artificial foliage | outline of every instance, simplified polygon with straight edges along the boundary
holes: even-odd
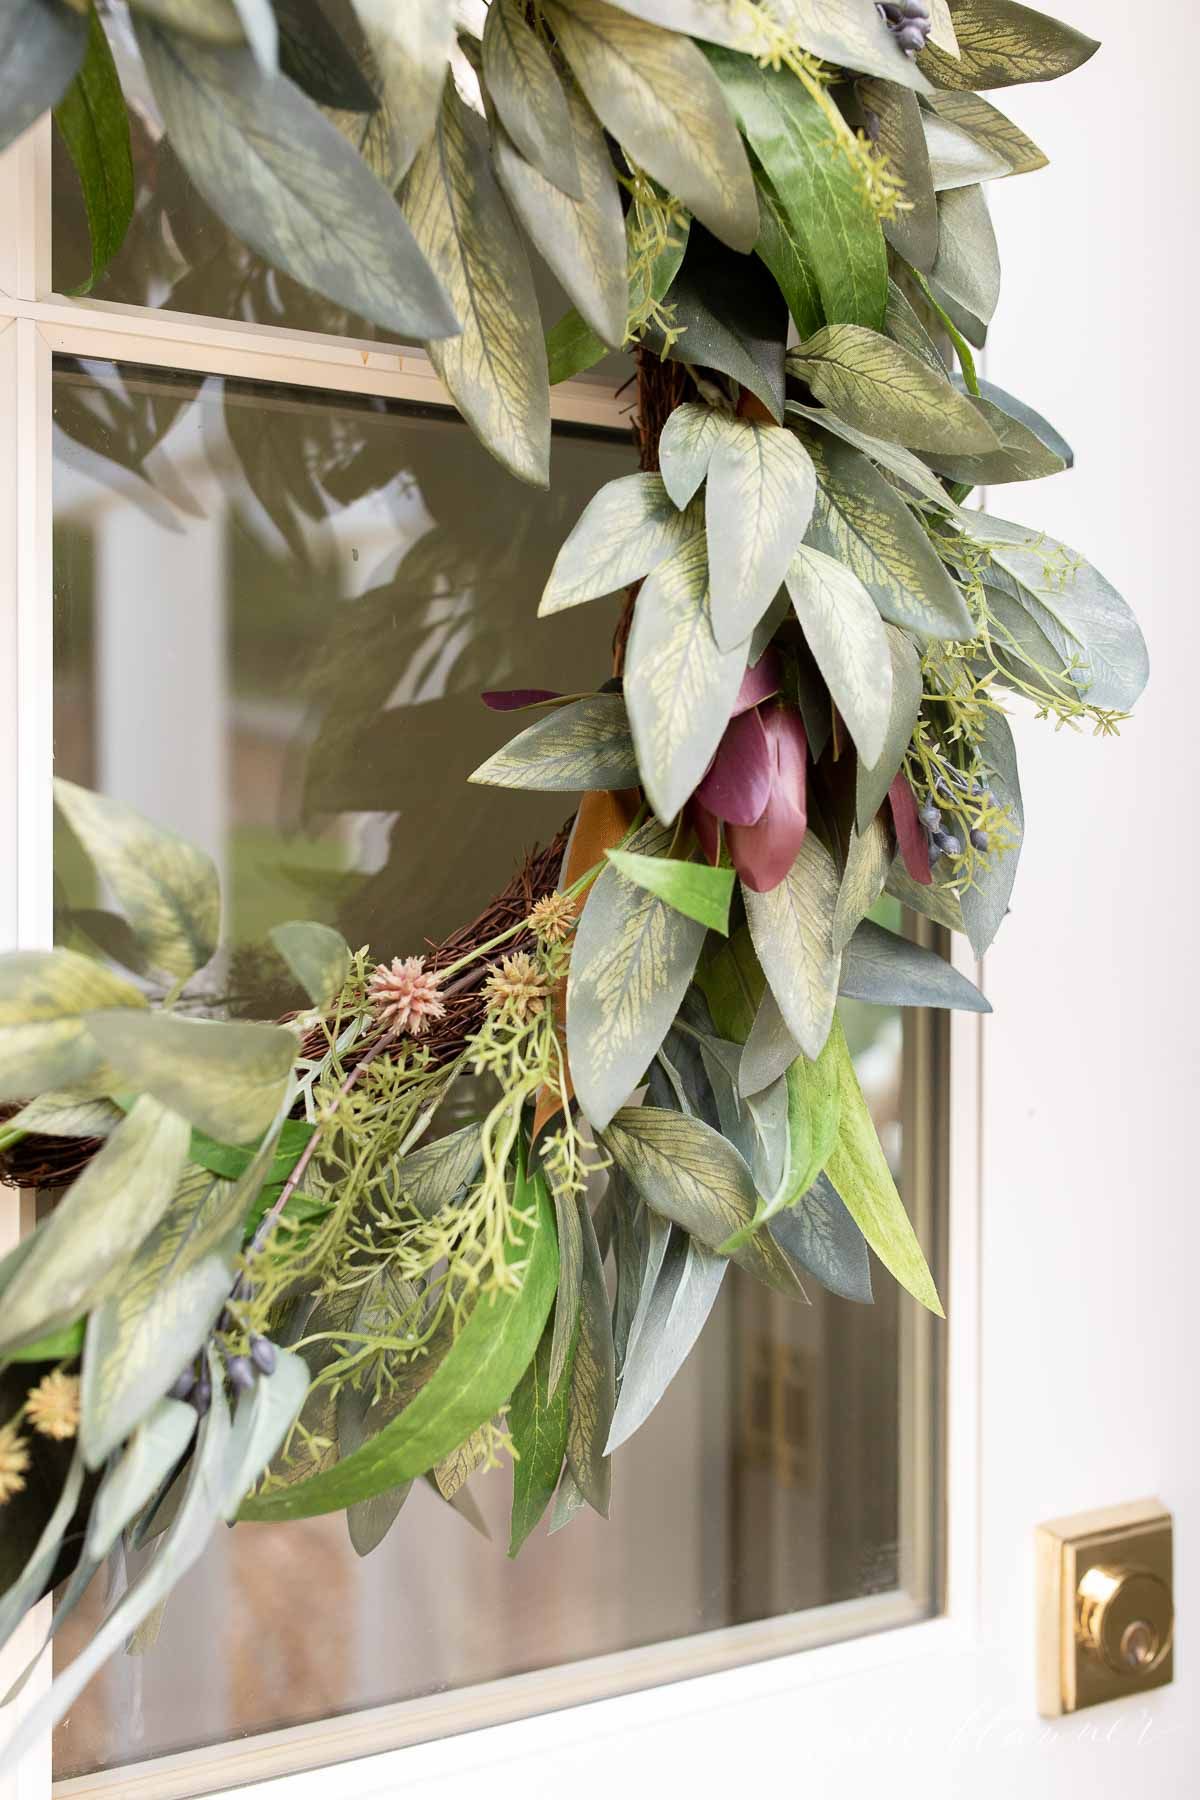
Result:
[[[257,1022],[196,1004],[221,936],[221,899],[210,859],[109,799],[60,781],[56,802],[124,919],[118,936],[0,960],[0,1138],[10,1179],[41,1181],[53,1204],[0,1267],[0,1642],[55,1584],[59,1624],[116,1547],[153,1550],[87,1647],[25,1718],[20,1744],[61,1714],[105,1657],[137,1633],[225,1519],[287,1520],[341,1509],[363,1555],[390,1529],[418,1477],[464,1507],[475,1470],[512,1462],[512,1554],[540,1522],[608,1508],[615,1452],[646,1420],[703,1328],[731,1262],[797,1302],[814,1282],[851,1301],[870,1300],[869,1253],[925,1307],[942,1308],[857,1082],[836,1002],[987,1009],[981,993],[946,960],[867,917],[887,894],[986,951],[1009,907],[1024,822],[1009,710],[1111,733],[1145,686],[1145,647],[1124,602],[1076,550],[976,505],[977,493],[1068,468],[1070,447],[1033,408],[976,375],[1001,280],[986,187],[1045,164],[1039,148],[983,93],[1069,74],[1097,48],[1075,29],[1010,0],[496,0],[461,17],[442,0],[131,0],[132,25],[171,150],[229,230],[279,271],[403,340],[420,340],[463,417],[515,479],[551,480],[550,386],[625,345],[636,353],[638,468],[599,491],[562,544],[539,609],[612,608],[613,666],[579,669],[574,693],[492,692],[497,744],[475,782],[561,793],[569,827],[448,943],[351,946],[327,925],[281,923],[271,940],[308,1000],[289,1020]],[[97,12],[71,0],[12,0],[0,21],[0,136],[7,142],[51,106],[83,185],[97,278],[131,219],[135,188],[120,81]],[[573,302],[565,317],[538,319],[531,248]],[[463,1076],[485,1109],[462,1117]]]

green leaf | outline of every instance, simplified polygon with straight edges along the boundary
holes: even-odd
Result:
[[[729,1265],[728,1259],[707,1249],[680,1226],[663,1223],[652,1216],[652,1242],[623,1365],[619,1394],[606,1445],[609,1454],[631,1438],[653,1411],[694,1346],[712,1310]]]
[[[391,195],[340,133],[284,75],[264,73],[249,50],[212,50],[142,19],[137,26],[138,44],[174,150],[201,194],[236,237],[294,279],[403,337],[441,338],[460,329],[450,298],[429,266]]]
[[[236,1179],[246,1172],[261,1146],[261,1141],[249,1146],[236,1146],[221,1142],[202,1132],[193,1130],[189,1150],[189,1161],[227,1179]],[[290,1173],[299,1155],[312,1135],[314,1127],[305,1120],[287,1119],[273,1140],[275,1147],[273,1157],[265,1178],[266,1185],[281,1185]]]
[[[925,326],[917,314],[911,301],[894,280],[889,279],[884,329],[889,337],[923,361],[936,373],[943,375],[948,373],[947,365]]]
[[[887,631],[872,597],[857,575],[845,564],[809,546],[801,546],[794,555],[786,571],[786,583],[795,613],[829,690],[843,717],[861,757],[870,764],[877,763],[885,748],[892,710],[892,665]]]
[[[571,1378],[567,1450],[570,1470],[588,1505],[607,1518],[611,1489],[611,1464],[606,1448],[616,1400],[614,1340],[604,1270],[591,1213],[583,1199],[579,1203],[582,1232],[583,1259],[579,1327]]]
[[[816,275],[804,245],[796,233],[779,196],[763,170],[755,167],[755,178],[759,204],[759,234],[754,251],[773,276],[786,302],[790,316],[800,338],[811,336],[825,321]]]
[[[101,1089],[108,1075],[89,1024],[89,1015],[120,1008],[146,1009],[145,998],[139,991],[94,961],[61,948],[54,951],[13,952],[0,957],[0,1099],[21,1100],[45,1090],[85,1089],[89,1095]]]
[[[961,932],[965,930],[958,896],[952,888],[938,884],[924,885],[913,881],[904,869],[901,857],[897,857],[888,876],[885,892],[910,909],[929,917],[949,929]]]
[[[765,986],[765,979],[747,930],[743,926],[726,943],[717,944],[711,939],[697,973],[697,984],[709,1006],[716,1029],[721,1036],[731,1041],[745,1043],[751,1031]]]
[[[1031,406],[994,384],[986,381],[978,381],[978,397],[1003,415],[1007,423],[1002,427],[992,422],[999,436],[1014,423],[1024,427],[1054,458],[1059,468],[1074,467],[1075,457],[1071,445],[1054,426]],[[961,378],[955,377],[956,385],[961,385]]]
[[[659,819],[673,820],[706,771],[727,724],[746,666],[749,645],[745,642],[723,652],[718,646],[713,631],[705,541],[696,537],[653,571],[637,597],[627,649],[624,690],[642,784]]]
[[[151,965],[182,981],[206,964],[215,949],[220,927],[220,899],[217,872],[210,856],[109,797],[56,778],[54,785],[55,803],[123,909]]]
[[[770,48],[771,38],[758,14],[741,0],[610,0],[620,10],[672,31],[754,54],[761,54]]]
[[[922,697],[922,679],[919,656],[910,639],[894,625],[886,626],[892,668],[891,709],[883,749],[874,764],[867,766],[860,757],[856,780],[856,815],[858,830],[865,833],[887,798],[888,790],[905,757],[917,723]]]
[[[583,1246],[582,1220],[574,1192],[557,1182],[552,1172],[547,1168],[547,1179],[554,1205],[559,1252],[559,1270],[548,1366],[546,1377],[549,1395],[556,1397],[567,1391],[562,1384],[573,1354],[578,1324],[582,1284]]]
[[[563,191],[522,157],[499,127],[493,135],[493,154],[499,179],[520,222],[586,322],[608,346],[619,346],[623,340],[629,307],[629,287],[626,263],[626,230],[619,189],[604,134],[578,91],[573,86],[566,97],[567,127],[579,175],[577,198]]]
[[[824,111],[788,70],[768,68],[724,50],[712,49],[707,54],[746,136],[773,187],[793,233],[812,267],[826,318],[882,328],[887,296],[887,253],[881,227],[849,158],[831,151],[831,127]]]
[[[938,478],[921,458],[904,446],[878,438],[847,423],[825,408],[810,407],[789,399],[786,412],[795,417],[801,418],[857,450],[912,489],[918,496],[952,515],[957,513],[957,507]]]
[[[768,9],[806,50],[828,62],[888,80],[924,92],[929,84],[914,62],[902,52],[873,4],[867,5],[860,0],[768,0]]]
[[[705,504],[712,631],[719,647],[730,651],[746,639],[776,595],[792,559],[802,543],[812,515],[817,483],[811,458],[794,433],[779,427],[739,419],[718,438],[708,469]]]
[[[106,1099],[60,1091],[43,1095],[30,1102],[7,1122],[3,1129],[66,1138],[107,1137],[124,1116],[120,1108]]]
[[[993,451],[998,447],[994,432],[970,399],[956,390],[946,376],[935,373],[923,361],[886,337],[856,325],[824,326],[813,338],[789,354],[788,368],[804,380],[821,403],[859,429],[916,449],[971,454]]]
[[[629,255],[629,239],[636,229],[636,216],[632,208],[626,219],[627,255],[631,316],[640,317],[648,299],[661,300],[673,282],[687,246],[690,222],[686,219],[676,235],[668,234],[664,243],[647,266]],[[588,326],[575,309],[571,309],[545,334],[550,382],[554,385],[591,367],[608,353],[608,345]]]
[[[74,9],[51,0],[10,0],[0,21],[0,152],[22,134],[42,113],[59,102],[81,66],[89,41],[88,22]]]
[[[799,1046],[784,1019],[775,996],[760,975],[756,989],[759,993],[756,1010],[751,1013],[752,1022],[746,1040],[738,1072],[739,1091],[746,1096],[757,1094],[785,1075],[801,1052]]]
[[[714,450],[725,435],[737,433],[737,423],[730,414],[705,404],[688,402],[676,407],[668,417],[659,438],[658,455],[662,482],[675,507],[686,508],[706,478]]]
[[[248,43],[258,64],[266,75],[274,74],[278,66],[278,28],[270,0],[233,0]]]
[[[672,1022],[690,982],[705,936],[705,928],[641,887],[635,886],[612,865],[605,867],[591,889],[579,923],[569,969],[567,1007],[568,1050],[575,1089],[586,1116],[597,1129],[603,1128],[639,1083]],[[635,855],[664,856],[670,842],[670,830],[650,820],[631,838],[628,848]]]
[[[840,1104],[837,1058],[829,1039],[815,1061],[797,1053],[786,1072],[787,1149],[783,1176],[774,1192],[760,1204],[753,1219],[719,1247],[723,1254],[731,1254],[761,1228],[804,1197],[828,1161],[837,1139]]]
[[[888,1007],[926,1006],[988,1013],[992,1006],[974,985],[936,952],[914,944],[866,918],[858,926],[843,955],[840,993],[848,998]]]
[[[580,200],[584,192],[565,92],[543,41],[527,21],[522,0],[497,0],[489,6],[482,39],[483,74],[488,94],[511,141],[523,159],[564,195]]]
[[[79,1355],[83,1347],[85,1334],[85,1320],[81,1318],[67,1326],[47,1334],[19,1348],[6,1352],[4,1360],[9,1363],[59,1362],[72,1360]]]
[[[1035,171],[1046,166],[1049,159],[1017,125],[978,94],[970,92],[936,92],[929,96],[929,104],[938,116],[970,134],[976,141],[993,151],[1007,163],[1009,173],[1014,175]]]
[[[881,225],[886,239],[909,264],[926,272],[933,267],[938,247],[938,221],[933,179],[923,122],[924,115],[914,93],[889,81],[873,79],[856,83],[856,96],[870,135],[893,169],[903,176],[905,205]]]
[[[426,1219],[433,1219],[477,1174],[483,1158],[479,1124],[471,1124],[437,1139],[406,1155],[388,1176],[385,1189],[390,1206],[409,1206]]]
[[[342,935],[331,927],[311,921],[290,921],[270,928],[269,939],[316,1007],[329,1006],[341,992],[349,975],[351,958],[349,949]]]
[[[513,1495],[508,1555],[514,1558],[545,1512],[557,1486],[565,1458],[570,1398],[570,1382],[551,1380],[551,1327],[544,1331],[533,1360],[515,1390],[508,1414],[508,1426],[514,1450]],[[570,1366],[574,1350],[574,1338],[568,1345],[566,1368]]]
[[[834,1295],[868,1305],[873,1299],[869,1261],[865,1240],[826,1173],[822,1172],[806,1192],[772,1220],[768,1229],[786,1254]]]
[[[967,186],[946,191],[938,199],[940,229],[939,254],[930,276],[931,285],[939,295],[953,303],[949,310],[965,336],[979,347],[986,334],[966,327],[973,320],[986,327],[994,315],[999,297],[1001,275],[998,248],[982,186]]]
[[[810,828],[786,880],[767,893],[757,893],[742,885],[748,925],[757,956],[785,1021],[805,1056],[818,1058],[831,1028],[837,991],[840,958],[832,947],[832,929],[838,890],[838,871],[828,851]]]
[[[270,1125],[282,1100],[299,1046],[294,1032],[282,1027],[254,1022],[231,1022],[184,1018],[166,1012],[126,1012],[94,1014],[89,1027],[102,1053],[125,1086],[151,1094],[201,1129],[232,1144],[255,1141]]]
[[[416,240],[463,323],[459,335],[428,344],[429,356],[460,410],[488,450],[518,478],[546,487],[549,477],[549,385],[536,296],[526,254],[492,170],[484,127],[448,82],[433,135],[414,160],[399,196]]]
[[[405,0],[402,6],[394,0],[354,0],[354,9],[368,37],[382,80],[392,139],[391,183],[398,182],[434,129],[456,42],[454,16],[443,0]]]
[[[735,874],[732,869],[717,868],[662,856],[646,856],[611,848],[605,854],[626,879],[664,900],[675,910],[713,930],[727,934]]]
[[[995,150],[938,113],[924,113],[923,118],[924,133],[934,188],[938,193],[1007,176],[1011,172],[1007,160]],[[923,271],[929,273],[928,263]]]
[[[978,90],[1053,79],[1076,70],[1093,55],[1100,45],[1073,28],[1045,14],[1010,0],[956,0],[952,16],[960,55],[955,57],[936,47],[929,47],[917,58],[920,69],[937,87],[955,90]]]
[[[975,956],[982,957],[993,942],[1007,911],[1016,875],[1024,830],[1024,814],[1015,746],[1010,725],[1003,714],[988,708],[979,747],[980,756],[989,773],[990,786],[998,805],[1007,809],[1008,832],[1015,842],[1004,852],[993,851],[976,864],[973,881],[960,897],[963,922]]]
[[[624,699],[618,694],[604,693],[589,696],[543,715],[481,765],[469,779],[476,784],[550,791],[577,791],[630,788],[638,785],[638,768]]]
[[[192,1405],[169,1398],[160,1399],[135,1432],[118,1459],[107,1469],[91,1506],[83,1555],[87,1562],[99,1566],[125,1528],[145,1506],[180,1461],[197,1427],[197,1414]]]
[[[46,1591],[59,1556],[65,1534],[79,1503],[85,1473],[81,1457],[76,1455],[70,1463],[63,1486],[28,1559],[16,1578],[0,1596],[0,1649],[4,1648],[26,1615]]]
[[[610,481],[591,499],[559,551],[539,605],[539,616],[545,617],[595,598],[610,594],[645,576],[682,546],[702,535],[703,517],[699,508],[681,512],[672,500],[661,475],[640,472]]]
[[[143,1094],[34,1234],[13,1286],[5,1293],[4,1317],[0,1327],[0,1353],[73,1320],[112,1289],[139,1245],[168,1207],[187,1150],[188,1132],[183,1120]]]
[[[244,44],[246,40],[244,27],[232,0],[130,0],[131,10],[160,22],[174,31],[178,31],[204,42],[226,46]]]
[[[839,1066],[840,1119],[838,1143],[827,1165],[827,1175],[874,1253],[908,1292],[941,1318],[944,1314],[926,1261],[894,1182],[860,1088],[841,1025],[837,1021],[833,1031]]]
[[[382,96],[376,90],[376,73],[366,36],[353,17],[345,19],[341,29],[334,25],[320,0],[272,0],[278,26],[278,67],[310,97],[323,106],[358,114],[379,114]]]
[[[686,255],[666,298],[663,310],[670,319],[670,335],[652,321],[643,328],[640,342],[660,355],[725,374],[755,395],[775,419],[782,422],[785,396],[785,350],[789,319],[784,299],[761,261],[729,250],[698,225],[691,231]]]
[[[570,0],[569,6],[548,0],[543,9],[561,48],[599,119],[634,159],[719,237],[737,251],[751,251],[757,234],[757,204],[748,160],[718,84],[697,47],[687,39],[619,11],[602,0]]]
[[[304,1402],[309,1386],[309,1370],[303,1359],[287,1348],[277,1348],[275,1366],[271,1374],[259,1377],[250,1390],[239,1397],[228,1446],[221,1502],[221,1515],[232,1524],[240,1504],[283,1443]]]
[[[962,596],[951,580],[920,525],[902,499],[865,458],[845,444],[812,435],[807,445],[817,470],[818,493],[808,542],[848,566],[869,590],[883,618],[928,638],[970,639],[976,630]]]
[[[88,49],[78,73],[56,106],[54,116],[82,186],[91,244],[91,274],[79,291],[89,292],[121,244],[134,212],[134,184],[128,116],[117,70],[101,20],[93,5],[88,14]]]
[[[533,1357],[552,1304],[557,1271],[555,1232],[544,1176],[537,1171],[528,1182],[518,1170],[515,1206],[533,1210],[533,1222],[518,1229],[507,1254],[510,1265],[522,1271],[519,1288],[503,1287],[478,1302],[438,1367],[408,1406],[353,1453],[304,1481],[261,1492],[243,1503],[241,1518],[271,1520],[306,1517],[333,1511],[380,1493],[431,1468],[504,1405]]]
[[[754,1218],[759,1198],[749,1169],[735,1148],[721,1134],[698,1119],[664,1109],[644,1106],[624,1108],[615,1115],[602,1137],[606,1149],[612,1154],[647,1206],[681,1227],[712,1251]],[[765,1284],[791,1298],[804,1299],[803,1290],[791,1266],[768,1234],[755,1234],[731,1258]]]
[[[892,842],[886,825],[876,811],[863,826],[852,828],[839,890],[833,928],[834,950],[843,951],[860,923],[878,900],[885,886],[893,854]]]

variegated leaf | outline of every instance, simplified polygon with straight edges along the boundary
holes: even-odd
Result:
[[[316,1007],[326,1007],[340,994],[350,971],[350,951],[342,935],[332,927],[312,921],[290,921],[273,927],[269,933],[270,940]]]
[[[872,1],[864,0],[766,0],[766,8],[806,50],[836,65],[879,76],[919,91],[926,91],[928,83],[913,61],[903,54]]]
[[[969,92],[936,92],[929,97],[929,104],[937,115],[970,134],[976,141],[993,151],[1006,162],[1010,174],[1033,172],[1048,165],[1048,159],[1036,144],[1012,121],[978,94]]]
[[[892,842],[882,817],[876,811],[862,827],[852,829],[835,911],[832,940],[835,951],[842,952],[862,920],[876,903],[883,891],[893,856]]]
[[[982,957],[995,938],[1007,911],[1017,871],[1024,830],[1024,814],[1015,745],[1009,723],[1003,714],[988,708],[978,751],[989,773],[990,786],[998,805],[1007,809],[1007,833],[1013,841],[1008,850],[990,852],[976,868],[971,885],[961,894],[960,903],[965,928],[976,957]]]
[[[681,512],[672,501],[662,476],[650,473],[636,473],[609,482],[590,501],[558,553],[539,606],[539,616],[547,616],[589,600],[615,592],[646,575],[687,542],[703,535],[703,509],[698,506]]]
[[[794,417],[802,418],[857,450],[904,483],[923,499],[953,515],[958,510],[943,485],[925,462],[912,451],[901,445],[875,437],[843,421],[827,409],[810,407],[789,400],[786,411]]]
[[[699,1119],[673,1111],[645,1106],[624,1108],[616,1114],[604,1135],[604,1144],[648,1206],[681,1227],[712,1251],[753,1219],[759,1198],[748,1166],[727,1139]],[[803,1290],[789,1262],[767,1233],[754,1236],[735,1252],[732,1259],[762,1282],[789,1297],[804,1300]]]
[[[12,952],[0,958],[0,1100],[21,1100],[48,1090],[82,1089],[91,1097],[109,1083],[100,1052],[84,1015],[92,1008],[146,1008],[144,995],[98,963],[69,950],[49,951]]]
[[[705,480],[714,450],[724,435],[737,432],[737,423],[730,414],[705,404],[689,402],[676,407],[665,423],[659,440],[658,455],[662,481],[675,506],[681,509],[687,506]]]
[[[155,1096],[200,1129],[225,1142],[241,1145],[256,1140],[270,1125],[282,1100],[298,1048],[296,1036],[288,1029],[267,1024],[190,1019],[163,1012],[108,1012],[91,1017],[90,1028],[103,1056],[127,1086]]]
[[[688,39],[620,11],[601,0],[546,0],[544,12],[595,113],[633,158],[732,249],[750,252],[758,230],[757,202],[748,159],[718,85],[700,50]]]
[[[572,125],[563,88],[543,40],[527,21],[523,0],[494,0],[488,8],[482,39],[483,75],[489,97],[510,140],[525,161],[562,194],[581,200],[583,190]]]
[[[418,151],[433,133],[455,45],[454,15],[446,0],[405,0],[401,6],[394,0],[354,0],[354,8],[367,34],[382,80],[391,140],[389,179],[393,187],[409,168]]]
[[[592,886],[581,917],[570,962],[567,1004],[568,1053],[575,1088],[586,1116],[597,1129],[602,1128],[637,1086],[672,1022],[691,979],[706,934],[705,928],[623,877],[610,863]],[[643,854],[664,854],[670,843],[670,830],[650,820],[631,838],[629,848]]]
[[[647,1261],[641,1295],[631,1324],[617,1403],[606,1447],[610,1453],[631,1437],[650,1415],[690,1353],[710,1315],[729,1265],[729,1259],[709,1250],[687,1232],[650,1214],[656,1252]]]
[[[884,749],[892,707],[892,665],[886,628],[867,588],[846,564],[804,545],[794,555],[785,574],[788,592],[805,636],[833,698],[843,716],[862,760],[875,764]]]
[[[619,694],[603,693],[589,696],[547,713],[492,756],[471,775],[470,781],[483,785],[567,792],[635,787],[639,781],[638,770],[625,702]]]
[[[489,1435],[486,1426],[482,1426],[434,1466],[433,1475],[439,1491],[445,1500],[453,1500],[467,1482],[486,1462],[489,1449]]]
[[[572,1372],[566,1454],[577,1485],[591,1508],[607,1518],[611,1489],[611,1462],[606,1448],[616,1400],[614,1340],[603,1263],[591,1214],[584,1200],[579,1201],[583,1254],[579,1327]]]
[[[855,325],[835,325],[822,328],[813,338],[789,354],[788,367],[805,381],[821,403],[859,429],[919,450],[940,450],[970,454],[995,450],[998,446],[992,429],[967,398],[918,358],[887,337]]]
[[[723,652],[715,641],[711,614],[706,547],[703,538],[696,538],[653,571],[638,594],[627,650],[624,689],[642,783],[657,816],[665,822],[673,820],[704,774],[725,729],[747,664],[748,642]]]
[[[890,785],[906,754],[917,722],[922,696],[922,679],[919,656],[910,639],[894,625],[886,627],[892,671],[890,714],[883,747],[875,763],[869,767],[860,757],[857,773],[856,816],[859,831],[864,832],[885,802]]]
[[[928,41],[951,57],[956,57],[960,54],[949,0],[930,0],[931,28]]]
[[[969,640],[975,631],[967,606],[918,523],[902,499],[866,459],[847,445],[813,435],[808,446],[817,470],[818,492],[808,542],[847,565],[869,590],[883,618],[925,636]]]
[[[668,232],[662,245],[646,262],[631,261],[627,252],[626,259],[631,315],[641,318],[648,297],[656,301],[663,298],[678,272],[690,233],[690,218],[685,214],[682,221]],[[551,385],[556,384],[591,367],[607,354],[607,345],[585,323],[573,307],[547,332],[546,341]],[[632,208],[626,218],[627,251],[637,238],[636,213]]]
[[[433,1219],[477,1173],[483,1158],[479,1125],[473,1123],[437,1139],[404,1156],[386,1176],[381,1186],[389,1204],[396,1209],[410,1207],[427,1219]]]
[[[898,856],[892,866],[884,891],[907,907],[928,917],[952,930],[965,932],[959,899],[953,888],[939,884],[925,885],[915,882],[904,869],[902,858]]]
[[[217,872],[210,856],[109,797],[58,779],[54,785],[56,804],[125,913],[151,966],[182,980],[209,961],[216,945],[220,926],[220,899]]]
[[[568,135],[578,172],[579,195],[573,198],[522,157],[500,127],[494,134],[493,153],[500,181],[521,223],[585,321],[608,346],[619,346],[623,340],[628,312],[629,288],[626,263],[626,232],[620,194],[604,134],[578,90],[572,85],[565,96]]]
[[[757,893],[742,884],[747,920],[757,956],[787,1025],[805,1055],[815,1060],[823,1049],[832,1022],[838,985],[840,959],[831,942],[838,890],[838,873],[832,857],[810,828],[786,880],[768,892]]]
[[[802,543],[812,515],[817,485],[812,460],[794,433],[778,426],[738,419],[717,440],[708,469],[705,505],[712,632],[720,649],[731,650],[746,640],[780,588],[791,558]]]
[[[5,1128],[54,1137],[76,1138],[107,1137],[125,1115],[115,1103],[103,1098],[90,1098],[84,1094],[60,1091],[43,1095],[26,1105],[6,1123]]]
[[[786,1023],[771,988],[763,988],[739,1065],[738,1080],[740,1093],[748,1096],[758,1093],[783,1076],[801,1053],[799,1045]]]
[[[447,292],[463,326],[458,336],[431,341],[427,347],[437,372],[487,449],[519,478],[546,487],[549,467],[549,386],[544,342],[529,263],[490,164],[483,123],[467,108],[452,81],[446,87],[433,136],[418,153],[401,189],[401,203],[416,239]]]
[[[923,113],[923,127],[934,190],[938,193],[1003,177],[1011,173],[1009,163],[994,148],[977,139],[950,120],[934,112]],[[925,264],[925,272],[929,273],[930,265]]]
[[[955,0],[953,21],[958,50],[957,57],[934,43],[916,59],[922,72],[939,88],[971,91],[1053,79],[1076,70],[1096,52],[1099,43],[1056,19],[1013,0]]]
[[[866,130],[892,168],[903,173],[905,204],[882,224],[885,238],[909,265],[928,273],[937,257],[938,227],[936,200],[923,123],[924,113],[914,93],[891,82],[871,79],[857,83],[856,92]]]
[[[938,375],[945,376],[949,372],[947,363],[907,296],[894,280],[889,279],[887,304],[885,312],[884,330],[887,335],[922,361]]]
[[[545,1373],[547,1394],[552,1400],[557,1397],[561,1381],[569,1365],[579,1319],[583,1262],[583,1231],[580,1210],[575,1194],[556,1181],[551,1171],[547,1168],[547,1179],[554,1205],[559,1251],[559,1275],[547,1369]]]
[[[939,196],[939,255],[929,278],[936,291],[985,327],[991,320],[998,304],[1001,274],[998,248],[983,188],[975,185],[952,189]],[[977,344],[983,341],[979,333],[963,332]]]
[[[36,1231],[7,1292],[0,1329],[0,1352],[17,1347],[62,1324],[70,1323],[106,1293],[168,1207],[187,1151],[189,1133],[184,1120],[144,1094]]]
[[[998,449],[978,456],[955,456],[942,453],[929,453],[928,461],[949,479],[973,486],[998,485],[1014,481],[1038,479],[1061,472],[1069,465],[1059,449],[1021,419],[1013,416],[983,394],[981,385],[981,394],[971,402],[990,425],[998,441]]]

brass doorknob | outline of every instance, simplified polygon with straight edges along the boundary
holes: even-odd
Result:
[[[1078,1642],[1084,1651],[1116,1675],[1147,1675],[1157,1668],[1171,1650],[1175,1614],[1170,1589],[1160,1577],[1144,1567],[1100,1565],[1089,1567],[1079,1582],[1076,1597],[1076,1625]]]

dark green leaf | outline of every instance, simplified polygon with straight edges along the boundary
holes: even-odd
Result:
[[[566,1449],[571,1386],[569,1381],[551,1381],[551,1327],[546,1327],[533,1360],[514,1392],[508,1415],[508,1426],[516,1455],[513,1472],[513,1496],[508,1555],[515,1557],[549,1505],[562,1472]],[[574,1335],[569,1344],[564,1369],[569,1369],[574,1353]]]
[[[905,261],[927,273],[932,268],[938,250],[938,215],[921,105],[913,92],[889,81],[871,79],[856,83],[857,98],[868,134],[886,156],[892,169],[904,179],[904,204],[882,226],[885,237]]]
[[[572,1474],[588,1505],[607,1518],[611,1488],[611,1465],[606,1448],[615,1404],[615,1353],[611,1318],[602,1260],[590,1211],[582,1198],[579,1202],[582,1231],[583,1260],[579,1327],[571,1379],[566,1453]]]
[[[785,1253],[829,1291],[845,1299],[870,1304],[873,1299],[869,1261],[865,1240],[826,1173],[821,1173],[806,1193],[772,1220],[768,1229]]]
[[[88,49],[78,73],[55,108],[54,118],[65,142],[82,186],[91,244],[91,273],[80,292],[90,291],[123,240],[134,211],[134,184],[128,116],[119,78],[100,17],[93,7],[88,14]]]
[[[363,69],[365,41],[361,31],[351,36],[347,28],[356,23],[349,4],[339,8],[339,29],[330,18],[320,0],[272,0],[279,30],[278,61],[280,69],[319,105],[359,114],[372,113],[379,108],[380,98]]]
[[[759,206],[759,234],[754,251],[772,274],[786,302],[790,316],[801,340],[815,332],[825,321],[817,279],[807,251],[791,222],[776,190],[763,170],[756,167],[755,176]]]
[[[839,993],[845,997],[887,1007],[927,1006],[987,1013],[992,1007],[979,990],[938,953],[913,943],[866,918],[858,926],[844,953]]]
[[[700,227],[694,225],[682,265],[665,298],[664,307],[674,335],[671,342],[656,324],[646,326],[641,341],[664,356],[728,375],[759,398],[775,419],[782,421],[784,402],[784,360],[788,323],[787,306],[764,265],[755,258],[728,250]]]

